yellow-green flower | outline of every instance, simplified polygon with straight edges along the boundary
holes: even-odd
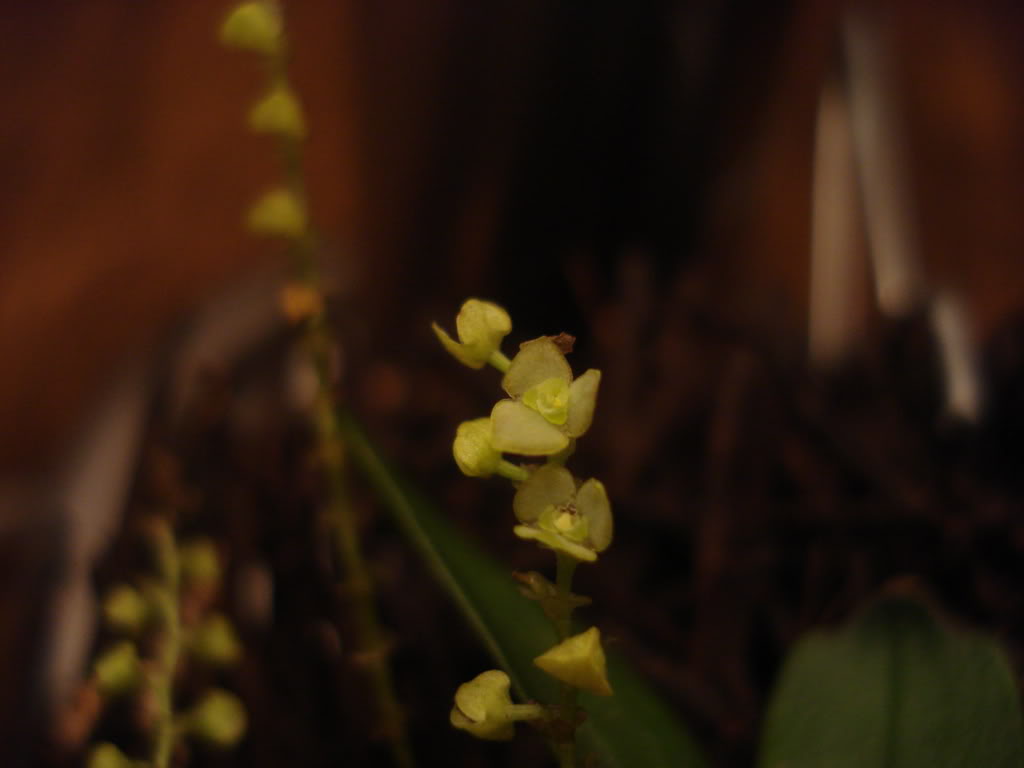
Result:
[[[511,320],[507,312],[497,304],[477,299],[469,299],[462,306],[456,318],[456,329],[459,341],[455,341],[436,323],[432,323],[432,329],[445,348],[458,360],[473,369],[479,369],[490,362],[499,367],[507,367],[507,360],[500,351],[500,346],[504,338],[511,330]]]
[[[606,659],[600,639],[600,631],[592,626],[589,630],[568,638],[535,659],[534,664],[558,680],[595,695],[610,696],[613,692],[606,675]]]
[[[452,725],[484,740],[508,740],[514,737],[514,725],[516,721],[536,719],[543,716],[543,708],[535,704],[514,705],[509,694],[510,680],[505,672],[498,670],[489,670],[459,687],[455,695],[455,704],[450,714],[450,721]]]
[[[531,456],[548,456],[560,453],[569,446],[570,440],[582,436],[590,427],[601,377],[600,370],[590,369],[574,380],[571,369],[564,355],[550,337],[543,337],[523,343],[503,378],[502,386],[511,399],[500,400],[492,409],[492,444],[498,451]]]
[[[514,533],[522,539],[535,540],[548,547],[582,561],[593,562],[611,543],[613,532],[611,505],[603,484],[595,479],[589,479],[578,488],[572,474],[562,466],[547,465],[538,469],[518,488],[513,501],[514,513],[521,524],[514,527]]]

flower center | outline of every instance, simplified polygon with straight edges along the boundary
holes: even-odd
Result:
[[[548,506],[538,520],[538,526],[543,530],[563,537],[579,544],[585,540],[589,531],[589,527],[587,519],[577,511],[573,505],[569,504],[564,506]]]
[[[560,426],[565,424],[567,419],[569,399],[569,384],[563,379],[555,377],[547,379],[528,390],[523,394],[522,400],[527,406],[540,413],[550,423]]]

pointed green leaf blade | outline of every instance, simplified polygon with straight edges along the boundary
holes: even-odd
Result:
[[[940,768],[1019,768],[1024,765],[1024,735],[1019,697],[1008,662],[996,643],[980,634],[943,627],[921,603],[903,596],[882,598],[846,629],[811,633],[794,648],[784,668],[767,715],[759,763],[762,768]]]
[[[397,477],[376,452],[358,425],[346,414],[341,414],[340,424],[352,457],[445,589],[450,594],[497,663],[508,672],[520,697],[553,702],[557,694],[554,682],[532,664],[532,660],[557,642],[553,630],[536,603],[522,597],[509,573],[466,538]],[[706,765],[691,737],[655,693],[619,659],[609,655],[608,676],[616,694],[609,698],[580,696],[589,718],[579,733],[584,754],[595,753],[602,768],[701,768]]]

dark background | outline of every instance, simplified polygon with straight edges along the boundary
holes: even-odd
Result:
[[[981,359],[989,397],[979,426],[946,420],[934,342],[922,315],[882,319],[865,298],[863,329],[842,368],[815,372],[805,362],[814,113],[825,76],[841,67],[837,29],[847,6],[837,2],[470,3],[387,2],[295,3],[287,7],[296,81],[312,125],[307,161],[314,215],[338,274],[335,310],[345,358],[343,393],[377,440],[405,471],[514,568],[537,566],[536,553],[508,536],[506,490],[460,477],[448,455],[457,421],[484,413],[496,390],[443,357],[427,328],[434,318],[448,325],[465,296],[491,297],[511,310],[515,341],[564,330],[579,336],[574,368],[600,367],[605,375],[598,419],[577,460],[581,472],[604,477],[617,506],[617,543],[584,583],[598,603],[591,614],[693,725],[716,765],[748,762],[765,698],[785,647],[808,626],[840,620],[893,577],[914,574],[958,620],[996,631],[1018,661],[1021,649],[1020,508],[1024,162],[1021,137],[1024,15],[1012,2],[895,2],[874,17],[886,40],[887,80],[902,119],[912,216],[927,284],[961,297]],[[277,248],[247,238],[239,225],[248,200],[275,178],[274,156],[240,121],[262,78],[251,58],[219,49],[214,32],[228,4],[96,2],[6,3],[0,60],[5,116],[0,129],[0,471],[16,483],[49,477],[121,365],[162,355],[195,309],[254,274],[281,272]],[[380,756],[359,721],[358,679],[315,638],[344,621],[324,568],[303,558],[315,546],[314,482],[303,462],[304,432],[285,412],[269,418],[244,451],[231,435],[229,404],[250,372],[273,379],[281,354],[272,338],[245,365],[215,370],[191,427],[172,435],[156,404],[149,445],[178,456],[185,484],[223,502],[205,519],[231,556],[261,558],[278,574],[279,612],[272,627],[246,636],[253,657],[235,681],[252,707],[255,735],[238,759],[262,765],[299,754],[306,765],[366,764]],[[366,524],[417,745],[444,723],[450,691],[486,662],[388,524],[378,516]],[[28,576],[60,558],[57,535],[30,533],[28,506],[4,506],[7,558],[3,609],[4,657],[15,669],[38,631],[23,620]],[[445,743],[470,765],[527,758],[444,732]],[[158,491],[140,480],[132,497],[140,508]],[[46,760],[75,760],[56,746]],[[16,714],[18,693],[0,711]]]

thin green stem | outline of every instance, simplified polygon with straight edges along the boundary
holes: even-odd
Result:
[[[152,535],[157,567],[157,581],[153,594],[162,635],[160,648],[151,677],[152,690],[156,705],[156,717],[152,764],[154,768],[168,768],[177,736],[173,704],[173,679],[182,647],[182,632],[179,608],[179,573],[177,547],[171,525],[165,520],[159,517],[154,524]]]
[[[516,705],[514,704],[506,707],[505,714],[508,719],[515,721],[522,721],[543,719],[548,714],[543,706],[536,704],[522,704]]]
[[[571,557],[560,552],[556,552],[556,599],[560,606],[554,621],[556,632],[560,642],[565,640],[571,635],[572,615],[575,605],[572,599],[572,580],[578,561]],[[559,683],[559,707],[560,715],[566,726],[564,739],[555,746],[561,768],[576,768],[576,747],[575,740],[577,705],[577,688],[566,683]]]
[[[504,373],[508,371],[511,365],[510,359],[499,350],[495,350],[489,357],[487,362],[501,372]]]
[[[501,476],[515,482],[521,483],[526,481],[530,475],[529,471],[518,465],[512,463],[502,458],[499,463],[496,472]]]

